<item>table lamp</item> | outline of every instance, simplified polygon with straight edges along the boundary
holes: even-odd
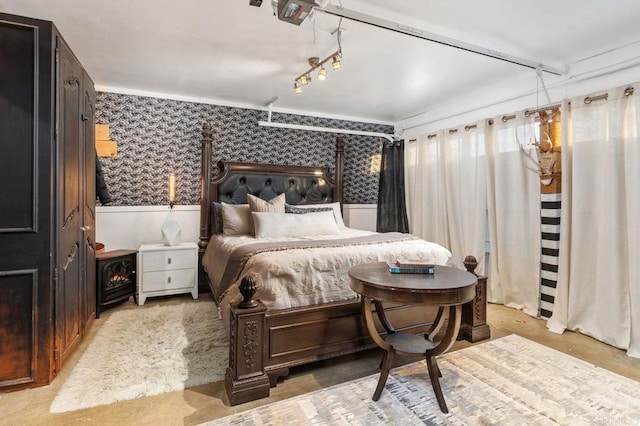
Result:
[[[164,244],[168,246],[173,246],[179,244],[179,241],[181,230],[179,223],[173,212],[175,198],[176,184],[176,178],[174,172],[169,175],[168,195],[169,197],[169,204],[170,210],[162,225],[161,230]]]

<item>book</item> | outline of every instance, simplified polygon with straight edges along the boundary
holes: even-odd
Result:
[[[435,274],[435,266],[419,267],[411,267],[401,266],[396,262],[387,262],[388,267],[390,273],[399,274]]]
[[[428,259],[408,259],[402,260],[398,259],[396,262],[398,267],[407,267],[430,268],[434,268],[435,264]]]

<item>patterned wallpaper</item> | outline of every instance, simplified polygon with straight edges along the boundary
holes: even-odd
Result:
[[[176,205],[199,205],[200,193],[200,153],[202,124],[207,120],[213,126],[213,162],[220,160],[295,165],[330,166],[333,173],[336,134],[257,126],[259,120],[267,121],[266,111],[122,94],[99,92],[97,98],[96,121],[110,126],[110,138],[118,142],[118,157],[100,159],[114,206],[159,205],[168,204],[167,183],[169,173],[176,173]],[[369,172],[371,156],[379,153],[381,141],[376,137],[346,135],[345,155],[344,203],[373,204],[377,202],[378,175]],[[314,126],[330,127],[373,132],[393,133],[393,126],[296,115],[272,113],[272,121]]]

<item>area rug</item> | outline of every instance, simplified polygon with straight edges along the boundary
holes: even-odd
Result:
[[[246,411],[207,423],[207,425],[370,425],[378,424],[408,426],[425,424],[468,425],[640,425],[640,383],[631,380],[515,335],[506,337],[443,355],[437,359],[442,372],[441,384],[449,410],[448,414],[441,413],[431,387],[424,361],[393,369],[378,403],[371,400],[378,378],[377,374]]]
[[[52,413],[75,410],[183,389],[223,379],[228,360],[228,338],[213,301],[199,301],[167,306],[142,307],[115,312],[108,317],[58,393],[50,407]]]

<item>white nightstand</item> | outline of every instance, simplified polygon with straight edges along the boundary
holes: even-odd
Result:
[[[138,305],[143,305],[147,297],[187,293],[191,293],[194,299],[198,299],[198,248],[196,243],[190,242],[172,246],[157,244],[141,245],[138,251],[137,263],[138,291],[137,301]]]

